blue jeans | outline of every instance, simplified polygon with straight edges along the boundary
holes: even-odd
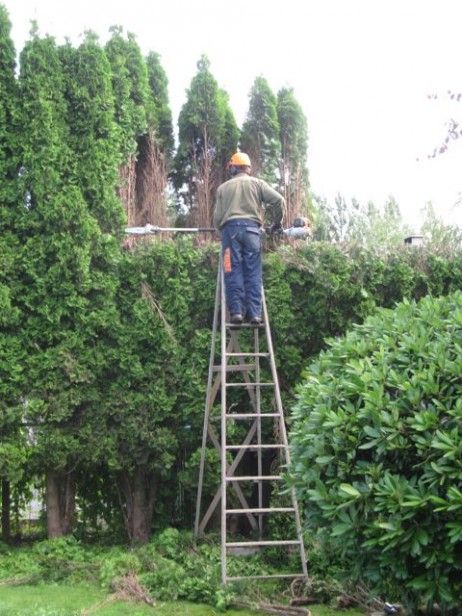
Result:
[[[260,226],[257,222],[247,219],[232,219],[221,229],[222,252],[227,306],[230,314],[239,314],[246,315],[249,319],[261,316],[262,263],[261,258],[261,239]]]

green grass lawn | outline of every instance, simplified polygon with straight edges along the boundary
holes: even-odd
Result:
[[[69,586],[63,585],[39,585],[35,586],[0,586],[0,616],[153,616],[219,616],[219,612],[212,607],[182,602],[157,602],[156,607],[152,608],[146,605],[119,601],[115,602],[109,601],[106,593],[94,586],[84,585]],[[324,606],[311,606],[312,616],[362,616],[361,612],[356,610],[336,611]],[[226,616],[256,616],[257,612],[245,610],[227,610]]]

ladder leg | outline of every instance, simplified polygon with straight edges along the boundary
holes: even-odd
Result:
[[[262,440],[261,407],[261,389],[258,384],[255,391],[257,420],[257,444],[261,446]],[[257,473],[260,478],[263,474],[262,461],[262,450],[260,447],[257,451]],[[257,383],[261,383],[260,364],[260,358],[257,354],[255,357],[255,378]],[[257,485],[258,489],[258,508],[263,508],[263,487],[262,480],[259,480]],[[254,349],[256,353],[260,353],[259,336],[259,328],[254,328]],[[263,536],[263,514],[258,515],[259,536],[261,540]]]
[[[224,280],[224,275],[222,263],[222,257],[220,257],[220,282],[221,304],[221,563],[222,583],[226,585],[227,579],[227,553],[226,549],[227,535],[227,518],[226,511],[227,507],[226,480],[227,459],[226,454],[226,370],[227,366],[226,347],[226,310]]]
[[[285,452],[286,464],[289,465],[291,461],[286,427],[284,417],[283,408],[274,354],[271,333],[269,325],[268,314],[264,289],[262,289],[262,300],[265,328],[265,333],[267,341],[272,376],[275,387],[275,398],[277,410],[280,416],[280,429]],[[308,576],[307,569],[306,560],[300,516],[298,505],[294,488],[291,488],[291,494],[294,511],[297,536],[300,543],[300,553],[303,575]]]
[[[203,482],[205,461],[206,446],[211,406],[213,401],[212,394],[213,367],[214,363],[216,342],[216,335],[218,323],[218,316],[220,300],[220,281],[221,261],[218,269],[216,285],[215,301],[211,347],[210,353],[208,377],[203,429],[201,454],[199,476],[196,504],[195,521],[194,532],[196,539],[199,535],[199,530]]]

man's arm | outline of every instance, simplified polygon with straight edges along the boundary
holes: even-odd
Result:
[[[261,194],[261,199],[264,207],[270,206],[273,223],[280,224],[285,213],[285,201],[282,195],[271,187],[265,181],[261,180],[260,182]]]
[[[218,188],[216,196],[215,208],[214,212],[213,221],[214,227],[219,230],[223,216],[222,207],[222,201],[220,188]]]

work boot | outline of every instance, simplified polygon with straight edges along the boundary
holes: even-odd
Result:
[[[239,313],[235,313],[237,314],[231,314],[230,317],[230,322],[234,324],[242,324],[243,320],[243,315]]]

